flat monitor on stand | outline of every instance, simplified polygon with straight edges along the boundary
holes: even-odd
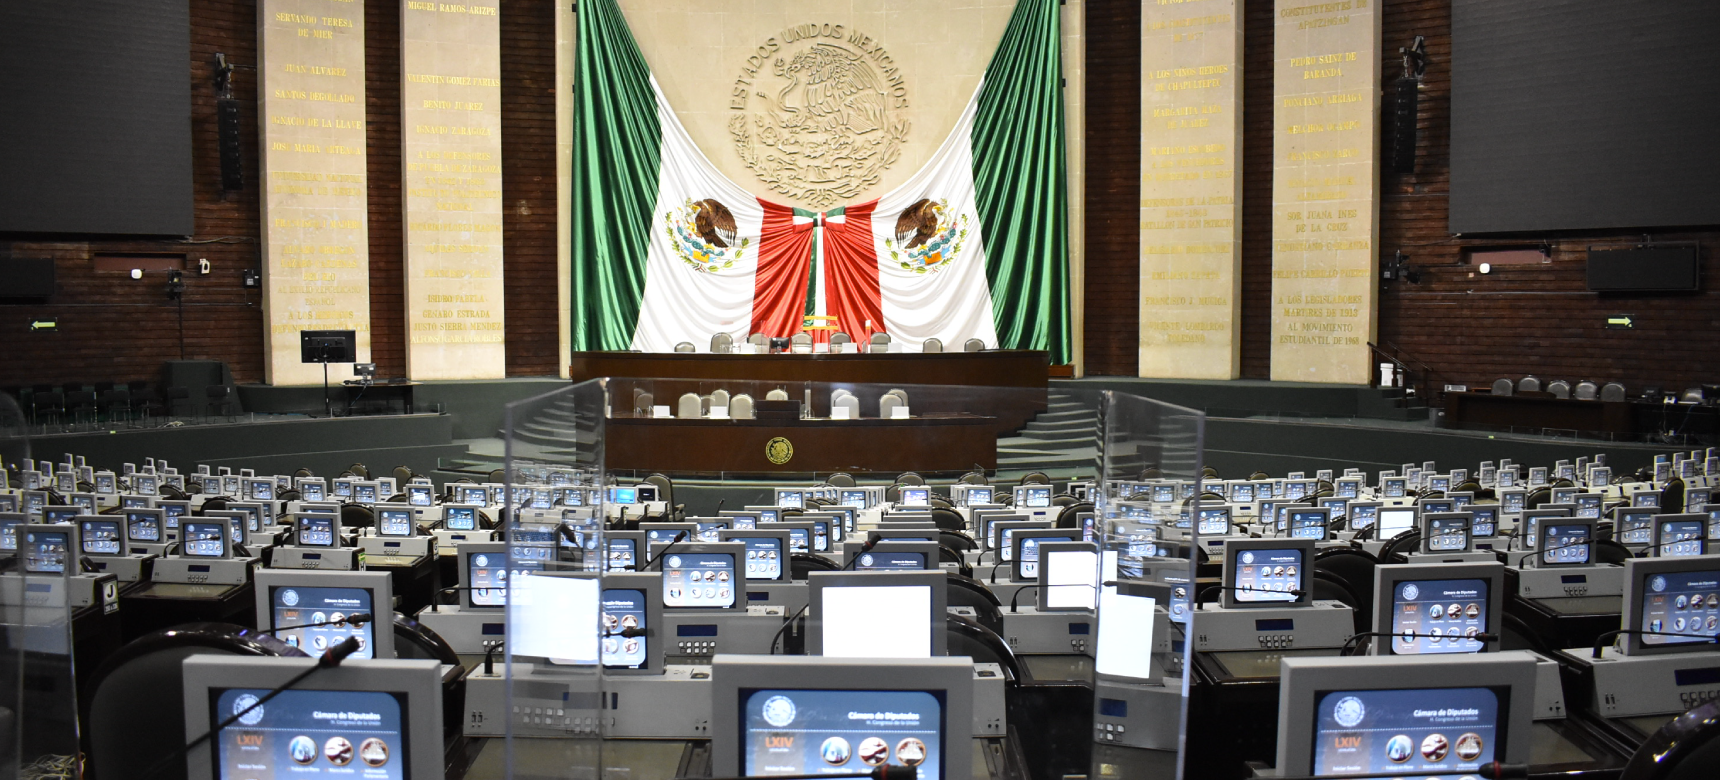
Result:
[[[333,330],[319,331],[301,330],[301,364],[323,364],[324,378],[325,416],[332,417],[332,402],[329,391],[328,363],[356,363],[356,335],[354,330]]]

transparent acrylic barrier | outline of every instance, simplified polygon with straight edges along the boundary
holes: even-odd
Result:
[[[1104,612],[1047,610],[1035,567],[999,560],[1002,522],[1024,522],[1021,544],[1034,556],[1038,540],[1091,545],[1088,592],[1122,581],[1188,591],[1188,552],[1199,545],[1194,533],[1144,549],[1123,522],[1122,503],[1143,479],[1199,483],[1202,414],[1111,391],[925,385],[616,378],[594,380],[508,407],[507,473],[517,504],[507,515],[507,763],[512,777],[666,778],[872,767],[866,760],[935,761],[961,777],[1097,775],[1170,778],[1177,776],[1186,670],[1169,596],[1155,602],[1156,639],[1118,647],[1123,668],[1151,665],[1150,688],[1161,737],[1147,747],[1107,740],[1097,729],[1094,657]],[[750,711],[716,655],[784,665],[786,678],[821,659],[802,657],[809,647],[843,636],[809,607],[809,572],[875,567],[893,559],[865,546],[872,530],[900,534],[953,523],[960,531],[925,539],[926,565],[947,570],[947,615],[930,623],[952,656],[967,656],[968,722],[948,725],[955,747],[921,752],[910,734],[879,749],[863,735],[831,732],[803,757],[779,762],[782,709]],[[824,681],[858,704],[888,686],[857,677]],[[749,545],[746,528],[785,532],[788,551]],[[701,557],[711,543],[737,546],[733,560]],[[763,510],[780,502],[793,508],[774,525]],[[806,721],[785,728],[806,735],[832,724]],[[886,610],[852,620],[901,622]],[[817,707],[803,700],[797,717],[814,719]],[[825,649],[825,656],[872,653]],[[927,625],[901,626],[922,637]]]

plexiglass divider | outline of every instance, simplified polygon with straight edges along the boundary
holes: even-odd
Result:
[[[507,565],[486,584],[507,588],[506,662],[508,772],[516,778],[661,778],[870,770],[876,762],[922,764],[921,778],[941,777],[930,765],[971,768],[972,777],[1088,775],[1137,778],[1178,777],[1189,666],[1182,637],[1200,540],[1179,509],[1200,491],[1203,414],[1114,391],[895,384],[613,378],[590,381],[508,406],[506,439],[510,507],[502,514]],[[807,571],[869,568],[888,556],[859,554],[872,533],[922,530],[925,516],[940,530],[925,566],[948,571],[948,616],[928,615],[953,654],[975,659],[972,723],[943,724],[961,758],[839,730],[822,736],[809,704],[789,727],[776,724],[784,712],[715,711],[738,694],[711,664],[712,655],[774,656],[790,675],[808,646],[868,664],[871,647],[833,646],[836,620],[901,621],[902,615],[809,615]],[[755,509],[780,503],[813,513],[854,505],[852,526],[808,524]],[[737,533],[786,529],[790,549],[771,553]],[[694,521],[687,535],[670,525],[653,545],[637,523]],[[803,754],[782,748],[790,732],[819,742]],[[738,552],[730,565],[700,556],[728,548],[691,546],[725,543]],[[847,691],[865,680],[829,680],[823,688]],[[1158,486],[1169,486],[1168,501],[1151,501]]]

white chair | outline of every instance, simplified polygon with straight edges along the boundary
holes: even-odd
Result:
[[[769,338],[763,334],[756,333],[750,335],[747,339],[748,342],[756,347],[768,347],[769,343]]]
[[[888,393],[880,397],[879,408],[879,416],[883,419],[889,419],[894,415],[894,410],[904,406],[905,404],[900,398],[895,395]]]
[[[1599,393],[1599,388],[1594,382],[1587,380],[1583,380],[1576,385],[1573,392],[1574,397],[1579,400],[1597,400]]]
[[[1561,380],[1555,380],[1547,384],[1546,390],[1556,398],[1568,400],[1571,396],[1571,388],[1568,382]]]
[[[891,339],[889,333],[874,333],[870,338],[870,344],[869,349],[873,352],[888,352]]]
[[[812,339],[810,335],[804,332],[794,334],[791,338],[791,352],[798,354],[810,354],[812,351]]]
[[[1539,379],[1533,375],[1529,375],[1518,381],[1517,391],[1521,392],[1536,392],[1541,391],[1541,383]]]
[[[939,353],[943,352],[943,345],[940,339],[936,338],[929,338],[923,344],[922,351],[926,353]]]
[[[1626,400],[1626,390],[1625,386],[1617,382],[1609,382],[1601,388],[1600,399],[1605,402],[1622,402]]]
[[[654,398],[653,394],[636,388],[634,392],[634,411],[636,415],[643,416],[649,416],[653,413]]]
[[[710,351],[714,354],[728,354],[732,352],[733,340],[732,336],[726,333],[719,333],[712,336]]]
[[[689,392],[684,394],[678,400],[677,417],[681,419],[698,419],[702,416],[700,395]]]
[[[984,350],[985,344],[981,339],[975,338],[970,338],[964,342],[964,351],[969,352],[976,352]]]
[[[904,390],[898,388],[896,389],[892,389],[886,394],[897,397],[902,405],[907,405],[909,401],[907,394]]]
[[[731,418],[736,419],[754,419],[754,400],[750,395],[743,393],[734,396],[730,401],[729,409]]]
[[[731,395],[727,390],[721,389],[716,389],[710,395],[713,406],[729,406],[731,402]]]
[[[1514,384],[1509,378],[1502,378],[1495,381],[1492,386],[1492,395],[1509,396],[1514,395]]]
[[[675,345],[674,352],[679,353],[691,353],[696,352],[696,348],[692,343],[683,341]]]
[[[785,390],[778,388],[767,391],[766,398],[767,401],[786,401],[790,399]]]
[[[848,419],[859,419],[860,415],[858,398],[851,393],[848,393],[832,400],[832,409],[840,407],[848,410]],[[833,410],[832,417],[836,416]]]

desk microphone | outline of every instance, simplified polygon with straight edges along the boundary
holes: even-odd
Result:
[[[1439,635],[1416,632],[1362,632],[1349,637],[1341,648],[1340,655],[1345,656],[1350,655],[1355,646],[1356,640],[1371,637],[1399,637],[1417,639],[1423,638],[1440,639],[1450,639],[1452,635]],[[1494,642],[1500,639],[1499,634],[1481,632],[1471,636],[1466,635],[1461,638],[1479,642]]]
[[[718,500],[719,502],[716,508],[715,514],[720,515],[722,509],[726,502],[726,497]]]
[[[871,551],[882,539],[882,537],[873,537],[864,543],[860,549],[843,565],[839,571],[844,571],[849,569],[857,563],[862,555]]]
[[[370,613],[356,613],[345,617],[340,620],[330,620],[314,623],[286,626],[280,626],[269,629],[258,630],[254,633],[272,635],[281,631],[329,626],[334,625],[347,625],[360,626],[374,621],[374,616]]]
[[[703,780],[825,780],[831,778],[869,778],[873,780],[915,780],[918,776],[918,768],[900,765],[885,765],[869,771],[830,774],[822,773],[796,774],[773,774],[766,776],[743,776],[708,778]],[[692,780],[686,777],[677,777],[676,780]]]
[[[1284,591],[1272,590],[1264,588],[1248,587],[1233,587],[1218,585],[1212,585],[1202,589],[1196,596],[1195,603],[1195,610],[1201,610],[1204,597],[1215,590],[1222,591],[1253,593],[1262,593],[1285,594],[1290,595],[1298,599],[1308,591],[1297,589]]]
[[[650,558],[643,564],[633,567],[634,571],[649,571],[651,566],[659,560],[677,545],[684,541],[690,534],[684,530],[678,533],[657,555]]]
[[[171,755],[158,762],[140,777],[147,780],[182,758],[190,751],[283,692],[295,686],[317,672],[339,666],[344,660],[360,649],[360,640],[356,637],[350,637],[328,648],[313,666],[265,694],[248,707],[234,714],[213,728],[191,741]]]
[[[649,635],[649,630],[641,627],[625,627],[617,631],[612,631],[604,632],[601,636],[608,637],[617,636],[631,638],[645,636]]]
[[[1018,613],[1017,602],[1020,594],[1024,591],[1029,590],[1037,590],[1041,587],[1035,583],[1018,588],[1012,596],[1010,603],[1010,613]]]
[[[1720,636],[1709,636],[1645,630],[1629,629],[1622,628],[1604,632],[1598,635],[1592,649],[1592,658],[1599,659],[1603,657],[1604,647],[1610,643],[1615,637],[1622,635],[1655,636],[1674,636],[1689,640],[1697,640],[1704,643],[1715,644],[1720,643]]]

